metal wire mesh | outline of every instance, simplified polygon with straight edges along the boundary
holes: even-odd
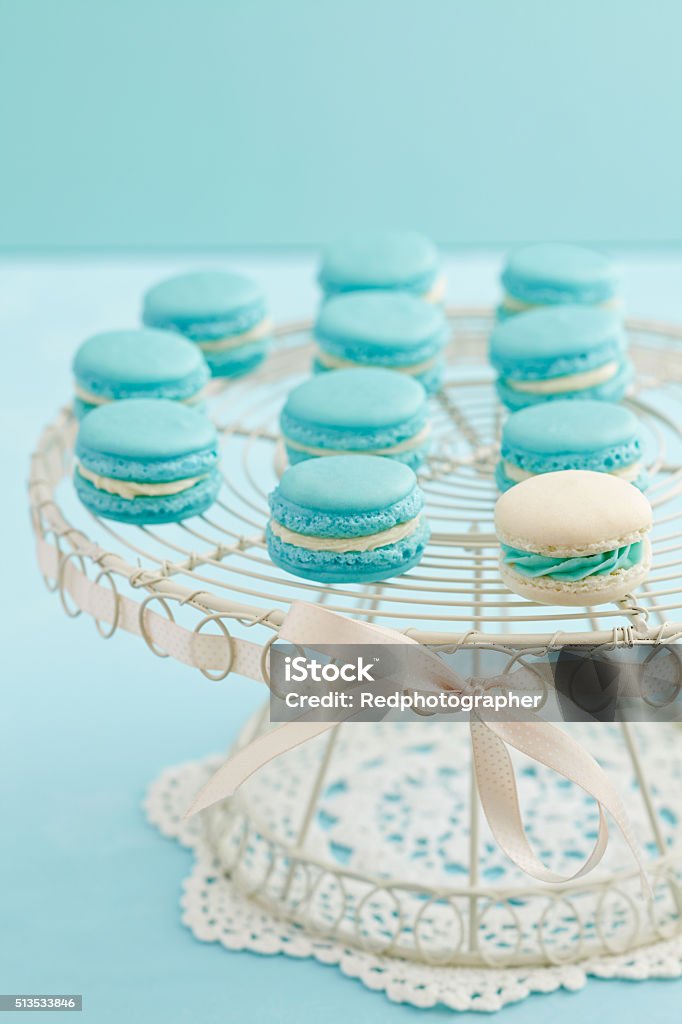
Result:
[[[645,461],[652,482],[648,492],[655,510],[653,571],[645,586],[618,604],[580,610],[536,605],[510,593],[498,576],[498,548],[492,525],[496,490],[492,476],[504,413],[495,398],[492,373],[484,358],[491,319],[484,311],[450,310],[452,328],[445,385],[432,400],[432,442],[430,456],[420,475],[433,534],[421,564],[406,575],[375,586],[314,584],[283,573],[270,563],[264,540],[268,494],[284,464],[278,436],[278,414],[290,389],[310,373],[311,344],[308,324],[289,324],[278,329],[276,349],[261,370],[236,382],[215,382],[208,406],[221,436],[223,484],[216,504],[202,516],[178,524],[160,527],[131,527],[93,517],[75,502],[69,478],[74,425],[68,410],[43,436],[32,466],[31,491],[34,522],[39,535],[56,534],[62,550],[83,558],[97,545],[99,565],[135,587],[198,607],[202,612],[276,628],[292,599],[320,601],[333,610],[370,617],[430,643],[453,643],[474,631],[499,640],[513,631],[517,642],[547,644],[558,631],[579,634],[583,640],[667,638],[678,634],[682,601],[682,535],[679,518],[682,507],[682,454],[681,417],[682,353],[677,346],[682,335],[671,327],[635,322],[628,324],[632,354],[637,368],[636,392],[627,400],[642,422]]]

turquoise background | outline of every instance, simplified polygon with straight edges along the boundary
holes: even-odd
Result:
[[[658,244],[682,242],[682,134],[678,127],[682,98],[682,5],[676,0],[363,0],[58,0],[0,0],[0,248],[312,246],[355,224],[415,226],[443,243],[484,245],[545,238]]]

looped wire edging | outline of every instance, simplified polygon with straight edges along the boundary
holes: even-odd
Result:
[[[57,579],[57,584],[61,603],[64,610],[69,618],[78,618],[82,613],[82,609],[77,606],[72,610],[69,606],[66,597],[65,576],[66,570],[72,560],[77,560],[80,565],[82,574],[87,578],[87,571],[84,558],[78,551],[73,551],[66,553],[61,553]]]
[[[224,621],[224,617],[219,613],[214,613],[204,617],[194,628],[193,633],[194,636],[199,636],[204,626],[211,622],[215,622],[220,628],[226,640],[226,645],[228,656],[227,667],[223,670],[217,670],[215,671],[199,666],[202,674],[206,678],[217,683],[227,677],[231,670],[234,663],[234,652],[233,639],[230,632],[226,626]]]
[[[141,602],[138,613],[138,619],[141,634],[150,651],[158,657],[164,659],[169,657],[169,653],[158,650],[149,634],[145,621],[145,612],[149,604],[155,600],[159,601],[165,612],[170,622],[175,623],[175,619],[167,600],[166,596],[151,593]]]
[[[42,539],[48,544],[48,539],[51,535],[55,542],[53,546],[57,556],[57,572],[54,579],[49,579],[46,573],[41,570],[41,575],[48,592],[55,593],[59,590],[60,584],[59,574],[60,572],[63,553],[61,546],[61,540],[59,534],[51,528],[41,532]]]
[[[116,582],[113,573],[108,569],[101,569],[94,581],[94,585],[98,586],[102,578],[108,579],[111,587],[114,603],[114,612],[110,628],[107,632],[102,628],[101,621],[96,617],[94,617],[95,626],[103,639],[110,639],[114,634],[118,628],[120,617],[120,596]]]

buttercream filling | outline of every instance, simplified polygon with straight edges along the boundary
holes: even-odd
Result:
[[[437,303],[441,302],[445,295],[446,289],[446,280],[444,274],[438,275],[430,289],[423,294],[422,297],[425,301],[432,303]]]
[[[268,317],[252,328],[239,334],[227,336],[213,340],[200,341],[196,342],[201,350],[209,353],[237,348],[261,340],[270,334],[272,330],[272,322]]]
[[[506,477],[516,483],[521,482],[539,474],[533,473],[525,470],[508,461],[503,460],[503,470]],[[617,476],[629,482],[637,479],[643,466],[639,460],[627,466],[621,467],[606,471],[611,475]]]
[[[401,442],[381,448],[343,449],[323,448],[304,444],[285,436],[284,439],[287,447],[310,455],[319,456],[344,455],[358,453],[370,455],[392,455],[410,451],[419,447],[424,443],[432,431],[429,425],[425,425],[416,435]]]
[[[85,403],[97,406],[107,404],[115,400],[112,398],[94,394],[76,383],[74,390],[77,397]],[[207,389],[203,388],[194,395],[181,399],[174,399],[182,404],[191,405],[195,404],[203,400]]]
[[[366,552],[397,543],[414,533],[422,522],[421,515],[386,530],[365,536],[337,538],[333,537],[317,537],[296,532],[285,527],[272,518],[269,525],[272,533],[284,542],[302,548],[313,551],[350,552]]]
[[[208,474],[178,480],[159,483],[146,483],[120,480],[99,475],[86,468],[82,464],[78,464],[77,471],[80,476],[91,483],[99,490],[118,496],[126,500],[133,500],[137,497],[158,497],[174,495],[190,489],[202,480],[206,479]]]
[[[503,308],[516,312],[545,307],[548,303],[530,303],[516,298],[508,293],[504,293],[502,303]],[[616,297],[597,303],[589,303],[599,308],[613,308],[619,306],[620,300]]]
[[[614,360],[599,367],[578,373],[541,380],[523,380],[506,379],[504,384],[515,391],[537,394],[558,394],[570,391],[586,389],[597,386],[613,378],[619,370],[619,363]]]
[[[332,369],[362,366],[367,364],[335,356],[319,348],[318,353],[319,362],[325,366]],[[420,374],[432,368],[437,362],[439,357],[435,356],[421,362],[413,364],[398,366],[394,366],[388,362],[384,364],[371,364],[374,365],[384,365],[395,370],[412,375]]]
[[[632,568],[642,560],[642,541],[637,541],[614,549],[590,555],[558,558],[513,548],[503,544],[502,547],[504,563],[522,576],[531,578],[546,577],[567,582],[575,582],[593,576],[600,576]]]

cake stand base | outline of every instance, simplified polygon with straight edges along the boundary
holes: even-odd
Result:
[[[229,951],[247,951],[267,955],[283,954],[296,958],[312,958],[326,965],[335,964],[346,976],[360,980],[369,989],[384,993],[392,1002],[409,1004],[423,1009],[441,1006],[456,1010],[494,1011],[536,993],[549,993],[561,988],[576,990],[584,987],[589,978],[636,980],[679,978],[682,974],[682,936],[652,943],[621,954],[591,957],[574,964],[520,967],[489,967],[436,966],[364,951],[305,932],[299,925],[276,916],[244,894],[220,868],[201,816],[183,821],[183,814],[195,793],[224,760],[224,754],[168,768],[151,786],[144,806],[150,822],[165,835],[194,850],[195,864],[183,886],[182,921],[199,941],[220,943]]]

